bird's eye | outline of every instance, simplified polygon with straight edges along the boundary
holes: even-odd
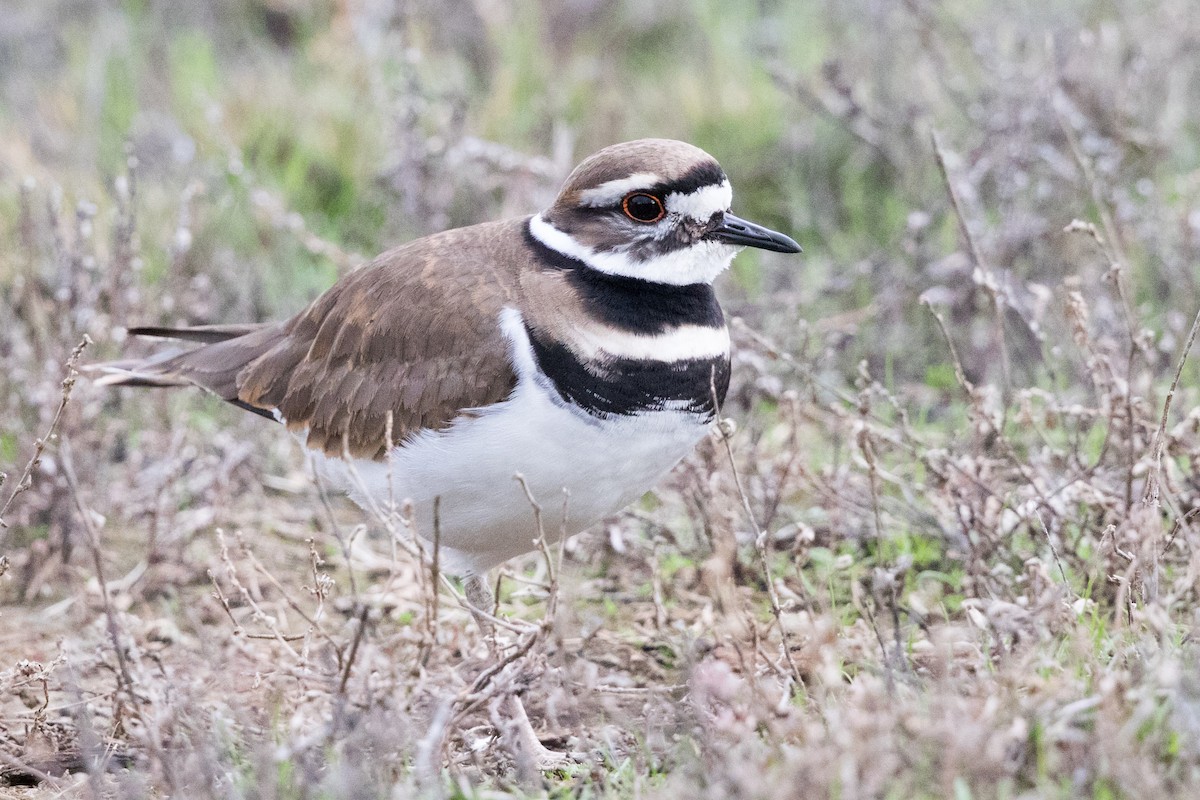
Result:
[[[666,212],[662,200],[652,195],[643,193],[634,193],[625,197],[622,201],[622,209],[626,216],[633,220],[644,223],[653,223],[662,219]]]

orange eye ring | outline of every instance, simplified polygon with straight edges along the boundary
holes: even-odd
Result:
[[[651,194],[640,192],[628,194],[622,201],[621,206],[623,211],[628,218],[636,222],[648,224],[657,222],[664,218],[666,214],[665,207],[661,199]]]

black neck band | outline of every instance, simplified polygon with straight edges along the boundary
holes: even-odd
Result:
[[[544,268],[565,271],[570,284],[578,290],[586,308],[597,318],[615,327],[634,333],[653,335],[681,325],[692,325],[717,328],[724,325],[724,317],[711,285],[704,283],[678,285],[659,283],[633,277],[613,275],[591,267],[581,260],[554,249],[536,238],[527,223],[524,230],[526,242]]]

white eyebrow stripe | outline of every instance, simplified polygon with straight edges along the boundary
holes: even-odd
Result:
[[[590,360],[601,358],[605,355],[631,359],[670,362],[727,356],[730,349],[730,337],[726,326],[715,327],[686,324],[652,335],[636,334],[608,326],[582,326],[572,331],[571,344],[578,354]]]
[[[652,173],[636,173],[624,178],[609,181],[591,189],[581,192],[579,196],[579,204],[588,207],[604,207],[614,205],[631,192],[649,189],[663,182],[662,176]]]
[[[704,186],[688,194],[672,193],[666,196],[667,211],[688,216],[697,221],[706,222],[717,212],[727,211],[732,206],[732,191],[730,181],[726,180],[719,184]]]
[[[533,238],[552,250],[583,262],[586,266],[607,274],[638,278],[652,282],[670,285],[686,285],[701,282],[710,283],[728,267],[734,256],[741,248],[712,240],[702,240],[685,249],[673,251],[644,262],[635,261],[622,251],[597,252],[552,225],[539,214],[530,218],[528,229]]]

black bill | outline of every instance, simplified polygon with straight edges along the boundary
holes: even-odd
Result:
[[[802,252],[801,246],[788,236],[740,218],[730,213],[725,213],[722,222],[707,234],[708,238],[734,245],[751,247],[784,253],[797,253]]]

